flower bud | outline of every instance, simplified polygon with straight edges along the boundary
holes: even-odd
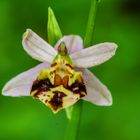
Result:
[[[54,14],[52,9],[49,7],[48,10],[48,23],[47,27],[48,37],[48,41],[51,45],[55,45],[55,44],[62,36],[62,34],[59,26]]]

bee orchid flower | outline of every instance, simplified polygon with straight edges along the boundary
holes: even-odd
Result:
[[[24,50],[33,58],[42,62],[42,63],[35,67],[31,69],[20,74],[14,78],[9,81],[4,87],[1,93],[6,96],[31,96],[39,100],[52,109],[53,112],[55,113],[64,108],[66,108],[72,105],[81,99],[88,101],[94,104],[99,105],[107,106],[112,105],[112,97],[110,92],[105,85],[100,82],[93,73],[88,70],[88,68],[96,66],[110,59],[115,53],[117,46],[115,43],[111,43],[107,42],[98,44],[87,48],[83,48],[83,41],[79,36],[75,35],[71,35],[65,36],[58,41],[54,47],[45,41],[30,29],[27,29],[23,36],[23,40],[22,42]]]

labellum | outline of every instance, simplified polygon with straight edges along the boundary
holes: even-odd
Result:
[[[69,55],[68,55],[66,46],[64,42],[61,42],[58,48],[58,53],[54,59],[49,69],[42,69],[36,80],[34,81],[31,92],[31,95],[36,98],[40,100],[46,105],[50,107],[54,113],[55,113],[64,108],[66,108],[78,101],[81,97],[83,97],[87,94],[86,91],[86,89],[83,80],[82,72],[75,70],[74,67],[73,63]]]

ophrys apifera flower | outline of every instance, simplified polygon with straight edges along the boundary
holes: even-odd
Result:
[[[32,96],[38,99],[51,108],[53,112],[57,112],[61,109],[66,108],[76,103],[79,99],[83,99],[97,105],[103,105],[107,106],[112,104],[112,97],[110,92],[105,85],[102,84],[87,68],[93,67],[102,63],[106,61],[112,57],[115,53],[117,46],[115,43],[102,43],[83,49],[83,43],[82,39],[78,36],[74,35],[65,36],[58,41],[54,47],[53,47],[41,38],[35,33],[31,30],[27,29],[23,36],[23,42],[22,40],[23,47],[28,54],[33,58],[42,62],[43,62],[34,68],[22,73],[11,80],[6,84],[2,91],[3,95],[8,96]]]

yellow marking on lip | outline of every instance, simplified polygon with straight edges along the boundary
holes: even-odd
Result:
[[[55,113],[62,109],[70,106],[76,102],[82,97],[86,95],[86,93],[82,78],[82,74],[80,71],[76,71],[73,66],[72,60],[71,59],[67,53],[61,51],[65,51],[66,48],[64,46],[58,51],[60,51],[53,61],[50,68],[48,69],[42,69],[37,78],[37,86],[35,82],[34,81],[33,90],[35,90],[31,92],[31,95],[35,96],[36,93],[38,98],[38,99],[46,105],[50,107],[52,110]],[[39,82],[40,80],[40,84]]]

